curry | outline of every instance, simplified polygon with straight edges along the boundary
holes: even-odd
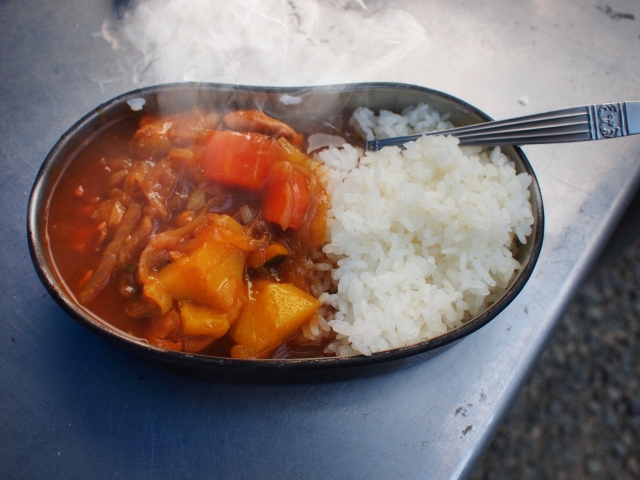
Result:
[[[158,347],[177,351],[238,358],[255,358],[320,356],[331,335],[327,326],[321,335],[309,334],[310,329],[317,332],[328,307],[317,301],[322,292],[331,291],[330,261],[321,250],[326,238],[328,198],[316,171],[317,164],[301,150],[305,138],[288,125],[255,109],[220,113],[195,109],[177,114],[133,116],[108,128],[77,154],[59,180],[50,204],[48,227],[52,255],[69,289],[81,304],[109,323]]]

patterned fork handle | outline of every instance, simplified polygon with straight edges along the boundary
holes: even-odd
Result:
[[[626,136],[640,133],[640,101],[624,102],[592,105],[577,107],[500,121],[495,121],[447,130],[426,133],[425,135],[449,135],[457,137],[460,141],[460,145],[490,146],[497,145],[516,145],[571,142],[594,140]],[[373,152],[390,145],[400,145],[418,138],[423,135],[412,135],[364,142],[365,150]]]

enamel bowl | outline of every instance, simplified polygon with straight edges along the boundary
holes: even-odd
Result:
[[[533,180],[529,188],[534,218],[533,231],[525,245],[521,246],[516,258],[522,266],[503,295],[486,310],[460,327],[436,338],[413,345],[367,356],[300,359],[262,359],[256,360],[223,358],[177,352],[161,349],[114,327],[78,303],[61,277],[49,247],[47,229],[47,213],[50,200],[59,178],[77,153],[102,131],[117,122],[160,108],[165,112],[184,110],[195,104],[208,107],[258,108],[292,125],[299,131],[307,134],[327,129],[327,125],[343,125],[357,107],[365,106],[375,111],[382,109],[397,111],[424,101],[440,112],[451,112],[450,121],[458,127],[490,120],[489,116],[463,101],[444,93],[413,85],[386,83],[379,83],[309,87],[256,87],[201,83],[183,83],[149,87],[126,93],[101,105],[81,119],[61,137],[46,158],[37,176],[30,197],[28,212],[28,238],[33,263],[42,282],[56,302],[74,319],[87,328],[126,350],[173,368],[217,381],[248,382],[294,382],[338,380],[397,370],[431,358],[488,323],[508,306],[522,289],[532,273],[542,246],[544,226],[543,204],[537,179],[524,153],[517,147],[503,147],[503,152],[515,163],[517,172],[527,172]]]

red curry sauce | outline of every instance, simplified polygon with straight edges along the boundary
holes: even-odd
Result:
[[[76,298],[91,311],[118,328],[162,348],[213,355],[257,358],[318,357],[330,339],[329,333],[310,339],[300,333],[303,324],[317,322],[324,309],[314,297],[331,288],[328,273],[314,267],[316,263],[330,263],[321,250],[326,230],[327,196],[315,173],[313,161],[300,150],[304,138],[287,125],[256,111],[229,112],[223,117],[215,113],[195,110],[175,115],[131,117],[113,125],[79,152],[61,177],[50,201],[48,224],[51,252],[60,273]]]

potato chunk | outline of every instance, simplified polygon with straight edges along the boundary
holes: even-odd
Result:
[[[231,322],[237,318],[247,296],[246,288],[244,280],[245,254],[240,248],[228,243],[207,239],[202,245],[184,256],[162,268],[155,276],[154,281],[149,283],[149,288],[145,285],[145,293],[159,303],[162,308],[164,301],[158,301],[162,296],[156,293],[161,290],[174,300],[191,300],[202,305],[210,307],[228,314]]]
[[[212,337],[217,339],[223,336],[228,330],[230,326],[230,322],[229,315],[218,310],[188,301],[181,301],[179,305],[182,322],[182,330],[187,335]]]
[[[310,317],[320,306],[320,302],[312,296],[290,284],[280,284],[264,280],[255,283],[253,287],[252,298],[245,306],[237,320],[230,330],[231,339],[237,344],[230,350],[233,358],[258,358],[269,354],[276,348],[290,338]]]

